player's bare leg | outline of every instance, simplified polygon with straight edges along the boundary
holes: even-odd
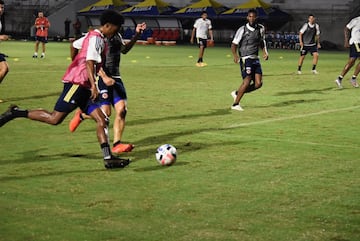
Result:
[[[318,72],[316,70],[316,66],[318,62],[319,56],[318,52],[314,52],[313,55],[313,62],[312,73],[314,74],[318,74]]]
[[[203,63],[203,58],[205,49],[203,45],[202,44],[199,48],[198,62],[197,62],[196,66],[201,67],[205,66]]]
[[[351,83],[353,87],[358,88],[359,86],[358,82],[357,81],[357,77],[360,71],[360,60],[356,66],[354,73],[350,81],[350,83]]]
[[[42,51],[41,58],[44,58],[45,57],[46,45],[43,41],[42,44]]]
[[[9,70],[9,69],[8,65],[6,61],[2,61],[1,63],[0,61],[0,83],[1,83],[7,74]]]
[[[304,58],[305,60],[305,55],[301,55],[299,58],[298,63],[298,74],[301,74],[301,68],[303,64]]]
[[[39,43],[38,39],[35,43],[35,51],[33,57],[33,58],[37,58],[38,54]]]
[[[349,58],[348,61],[344,67],[341,73],[335,81],[336,85],[337,83],[338,88],[342,88],[342,83],[341,85],[342,80],[344,77],[354,65],[356,61],[356,58]],[[356,73],[356,70],[355,71]]]
[[[65,119],[68,114],[69,113],[55,111],[55,110],[52,112],[48,112],[47,110],[39,109],[37,110],[30,110],[29,109],[27,118],[38,121],[53,125],[57,125],[61,123]]]
[[[120,100],[122,101],[117,102],[114,107],[115,109],[115,115],[113,127],[114,134],[114,138],[113,140],[114,146],[112,150],[115,153],[130,152],[134,147],[134,145],[130,144],[126,144],[121,142],[123,133],[125,128],[125,121],[127,110],[126,101],[124,100]]]
[[[243,80],[242,84],[240,85],[236,95],[236,97],[232,106],[231,109],[241,111],[243,111],[242,107],[240,105],[240,100],[241,100],[243,96],[246,92],[250,85],[251,77],[250,75],[247,75]]]

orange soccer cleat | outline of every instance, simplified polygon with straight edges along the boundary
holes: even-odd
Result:
[[[82,122],[81,115],[82,112],[79,108],[75,113],[74,117],[71,120],[69,124],[69,130],[72,132],[74,132],[80,124]]]
[[[126,144],[120,143],[118,144],[112,148],[112,152],[118,154],[124,152],[131,152],[132,150],[135,146],[131,144]]]

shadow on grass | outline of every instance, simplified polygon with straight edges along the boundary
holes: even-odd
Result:
[[[289,100],[281,102],[274,103],[269,105],[259,105],[251,107],[253,108],[261,108],[278,107],[284,107],[292,105],[301,104],[311,103],[325,101],[321,99],[299,99],[297,100]]]
[[[141,119],[129,121],[126,122],[127,125],[132,125],[147,124],[153,122],[165,121],[174,120],[181,120],[197,118],[202,117],[221,116],[226,114],[230,114],[230,109],[214,109],[207,113],[200,113],[184,115],[172,116],[161,117],[157,118],[153,118]]]
[[[302,90],[291,92],[280,92],[275,95],[277,96],[294,95],[298,95],[311,94],[313,93],[324,94],[322,93],[330,90],[334,90],[335,87],[326,87],[328,88],[318,89],[308,89]]]
[[[2,103],[11,102],[15,102],[25,100],[29,100],[45,98],[49,97],[58,96],[59,96],[61,92],[52,92],[54,93],[49,93],[41,95],[28,96],[24,97],[20,97],[6,98],[3,99],[4,102]]]

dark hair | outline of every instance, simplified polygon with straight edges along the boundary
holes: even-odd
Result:
[[[208,14],[207,11],[203,11],[202,10],[201,15],[206,14]]]
[[[124,25],[124,19],[122,15],[116,11],[112,10],[107,10],[103,12],[100,18],[100,21],[101,25],[105,25],[107,23],[113,24],[120,27],[123,23]]]
[[[257,17],[257,13],[256,9],[253,8],[248,10],[248,16],[250,13],[254,13]]]
[[[309,14],[308,17],[316,17],[312,14]]]
[[[0,0],[0,4],[3,5],[5,4],[3,0]]]

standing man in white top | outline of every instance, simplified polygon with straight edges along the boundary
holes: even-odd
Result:
[[[339,88],[342,88],[342,80],[347,73],[353,66],[358,58],[359,60],[360,58],[360,16],[359,16],[355,18],[354,18],[348,23],[344,29],[344,34],[345,38],[344,41],[344,45],[345,47],[350,49],[349,58],[347,63],[344,67],[341,73],[335,81],[335,82]],[[358,63],[355,70],[353,75],[350,81],[353,87],[358,88],[359,86],[356,79],[360,71],[360,62],[358,62]]]
[[[1,83],[7,74],[9,70],[9,68],[6,59],[5,60],[6,55],[2,53],[0,53],[0,83]],[[4,13],[4,1],[2,0],[0,0],[0,15],[1,17]],[[8,35],[6,35],[0,34],[0,41],[5,41],[9,39]],[[2,24],[0,21],[0,32],[2,32]],[[0,98],[0,103],[3,102]]]
[[[317,69],[316,71],[316,66],[318,62],[318,49],[321,48],[320,41],[320,29],[319,25],[315,22],[316,19],[312,13],[308,17],[308,23],[305,23],[300,30],[299,34],[300,48],[300,57],[298,63],[298,74],[301,74],[301,70],[304,59],[307,53],[310,52],[313,57],[313,62],[312,73],[314,74],[318,74]]]
[[[211,22],[208,18],[207,20],[208,15],[206,11],[202,11],[201,18],[197,19],[194,24],[190,41],[192,45],[194,42],[195,33],[196,33],[196,37],[199,48],[199,53],[198,60],[196,64],[197,67],[203,67],[207,65],[207,64],[203,62],[203,57],[206,46],[207,48],[207,43],[208,35],[209,33],[211,41],[213,41],[213,34]]]

